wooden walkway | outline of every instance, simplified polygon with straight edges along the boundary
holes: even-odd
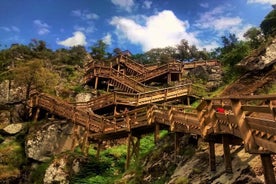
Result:
[[[161,126],[166,128],[172,132],[194,134],[200,136],[209,143],[210,155],[210,166],[211,170],[215,170],[215,156],[214,143],[222,143],[224,147],[226,164],[226,171],[231,173],[232,169],[229,145],[234,144],[243,144],[246,151],[253,154],[260,154],[265,172],[265,179],[267,184],[275,183],[275,178],[270,154],[276,154],[276,95],[253,96],[204,99],[200,105],[195,109],[188,108],[178,109],[173,106],[169,107],[152,105],[147,107],[140,108],[127,112],[122,116],[105,117],[97,115],[91,112],[79,109],[72,105],[45,94],[34,94],[30,100],[30,106],[37,109],[35,116],[38,116],[39,110],[41,108],[53,114],[67,119],[77,125],[85,128],[86,132],[83,136],[86,144],[89,138],[97,140],[110,139],[115,139],[124,137],[135,136],[139,137],[143,134],[150,132],[157,134]]]
[[[97,155],[99,155],[100,145],[103,140],[110,140],[122,138],[128,138],[126,167],[129,166],[130,159],[133,154],[138,154],[139,146],[139,142],[142,135],[154,132],[155,141],[158,141],[160,129],[166,129],[175,134],[175,138],[172,142],[178,151],[179,139],[179,134],[189,134],[202,137],[204,141],[209,142],[209,162],[211,172],[216,170],[215,144],[223,144],[225,167],[226,173],[232,173],[232,165],[229,145],[243,145],[246,151],[252,154],[259,154],[261,158],[264,170],[265,182],[268,184],[276,184],[271,155],[276,153],[276,95],[213,98],[207,99],[203,99],[196,109],[189,106],[169,106],[153,104],[155,103],[195,94],[198,90],[191,84],[160,89],[147,86],[141,83],[162,75],[166,75],[168,84],[171,80],[174,73],[176,78],[180,79],[183,70],[189,70],[199,66],[209,66],[218,65],[217,61],[185,63],[180,63],[174,62],[163,65],[151,70],[144,66],[124,56],[120,55],[111,62],[110,66],[100,65],[91,62],[86,67],[87,70],[84,79],[84,84],[90,84],[93,79],[94,88],[97,89],[99,78],[107,79],[109,85],[115,86],[125,92],[115,91],[112,93],[100,96],[85,103],[68,103],[56,97],[41,93],[33,93],[29,101],[30,113],[36,121],[40,114],[41,109],[52,115],[67,119],[69,123],[74,123],[72,150],[76,145],[76,141],[80,143],[85,154],[88,149],[90,140],[98,143],[98,150]],[[117,113],[115,108],[112,116],[101,116],[92,112],[95,110],[118,104],[135,108],[134,110]],[[135,142],[133,137],[136,137]]]

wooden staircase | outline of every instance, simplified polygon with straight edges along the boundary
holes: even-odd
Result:
[[[91,100],[87,102],[85,102],[75,103],[75,104],[78,108],[96,110],[112,105],[117,105],[117,104],[129,106],[136,107],[149,104],[158,102],[162,102],[181,97],[194,94],[193,87],[191,84],[186,84],[188,85],[183,85],[172,87],[155,90],[147,92],[139,93],[114,92],[109,94],[102,95]]]

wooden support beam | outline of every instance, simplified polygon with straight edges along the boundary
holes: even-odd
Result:
[[[131,156],[131,143],[132,135],[133,134],[129,133],[127,139],[127,153],[126,158],[125,169],[127,170],[129,168]]]
[[[180,137],[181,137],[180,133],[176,132],[174,134],[174,150],[175,148],[174,157],[174,161],[176,161],[176,156],[179,155],[180,148],[179,147],[180,141]]]
[[[223,147],[224,153],[224,157],[225,169],[226,173],[232,174],[232,167],[231,156],[229,144],[229,136],[227,135],[223,135],[222,138]]]
[[[94,89],[97,89],[98,87],[98,83],[99,77],[97,75],[95,79]]]
[[[273,168],[271,156],[270,154],[260,154],[261,159],[264,172],[265,183],[268,184],[276,184],[276,182]]]
[[[74,121],[73,130],[73,136],[72,134],[73,139],[72,137],[71,151],[74,151],[75,148],[77,143],[76,142],[80,140],[78,140],[79,134],[79,128],[80,128]]]
[[[37,108],[35,114],[34,118],[34,122],[37,122],[39,115],[40,112],[40,108]]]
[[[171,73],[168,73],[167,76],[167,82],[168,84],[171,83]]]
[[[160,126],[157,122],[155,125],[154,138],[154,142],[156,145],[157,142],[160,138]]]
[[[245,118],[245,114],[243,110],[242,109],[242,104],[240,100],[238,99],[231,99],[232,110],[235,116],[233,117],[235,118],[234,120],[235,122],[238,126],[242,136],[242,138],[244,141],[245,150],[249,152],[257,152],[255,151],[259,149],[258,148],[256,144],[253,136],[248,124],[246,123]]]
[[[210,171],[216,171],[216,164],[215,149],[215,143],[213,141],[209,141],[209,161]]]
[[[97,145],[97,149],[96,156],[97,160],[99,160],[100,154],[101,149],[102,141],[98,141]]]

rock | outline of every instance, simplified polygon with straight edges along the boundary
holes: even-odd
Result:
[[[58,184],[69,184],[69,174],[66,167],[67,167],[65,158],[61,158],[54,161],[47,169],[45,173],[44,180],[43,178],[44,184],[60,183]]]
[[[70,178],[74,175],[77,174],[80,170],[80,165],[87,163],[87,159],[84,157],[82,157],[74,155],[66,154],[67,153],[60,155],[52,161],[52,162],[46,170],[43,181],[44,181],[44,184],[50,184],[55,183],[66,184],[70,182]]]
[[[78,94],[77,94],[75,98],[76,102],[86,102],[91,100],[92,96],[92,94],[90,93],[80,93]]]
[[[71,137],[73,125],[74,124],[68,123],[65,121],[57,121],[53,122],[49,122],[45,124],[40,125],[31,131],[26,140],[25,147],[25,151],[28,158],[31,158],[35,160],[42,161],[46,161],[48,160],[54,155],[62,152],[71,149],[72,141],[72,135]]]
[[[261,70],[268,66],[270,66],[275,63],[276,63],[276,39],[274,39],[268,47],[264,49],[265,48],[260,49],[255,51],[255,53],[244,59],[240,62],[236,65],[247,70],[248,71]]]
[[[14,82],[7,80],[6,80],[1,83],[0,84],[0,103],[5,103],[13,101],[20,101],[25,98],[25,92],[24,88],[15,86]]]
[[[3,129],[5,133],[12,135],[19,133],[23,128],[23,126],[24,128],[23,123],[14,123],[16,124],[11,124],[7,126]]]
[[[10,124],[10,119],[11,115],[9,111],[5,110],[4,111],[0,111],[0,126],[5,125],[3,126]]]

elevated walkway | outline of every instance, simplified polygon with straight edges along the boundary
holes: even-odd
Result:
[[[202,137],[205,141],[209,142],[209,157],[210,169],[214,172],[216,169],[214,143],[222,143],[224,148],[224,155],[226,172],[232,173],[231,156],[229,145],[243,144],[246,151],[252,154],[260,154],[264,170],[265,180],[266,184],[275,183],[275,177],[272,163],[271,154],[276,154],[276,95],[216,98],[206,99],[195,109],[188,107],[179,108],[174,106],[169,107],[153,105],[137,109],[118,115],[108,117],[100,116],[86,110],[76,108],[76,106],[45,94],[33,94],[28,104],[32,109],[37,108],[35,115],[37,119],[41,108],[55,115],[65,118],[76,125],[83,127],[85,129],[84,140],[84,145],[87,145],[89,139],[95,140],[114,139],[128,137],[129,145],[131,141],[131,136],[141,137],[141,135],[154,131],[156,137],[161,127],[175,133],[184,133],[197,135]],[[130,152],[128,148],[127,161],[129,163]],[[171,143],[176,145],[176,142]]]

